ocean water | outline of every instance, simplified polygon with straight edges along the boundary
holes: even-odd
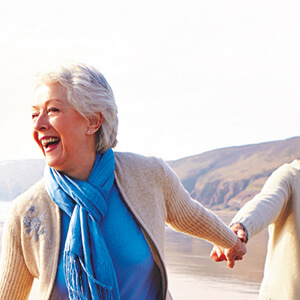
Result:
[[[209,254],[212,248],[211,244],[203,240],[194,238],[174,231],[166,226],[165,254],[169,280],[169,288],[174,299],[177,300],[196,300],[200,299],[211,300],[251,300],[257,299],[259,288],[263,275],[263,270],[266,252],[268,234],[266,230],[249,241],[247,245],[247,253],[242,261],[238,261],[233,269],[229,269],[225,262],[216,263],[209,258]],[[4,202],[0,202],[0,238],[2,235],[3,223],[10,209],[10,203]],[[227,225],[233,216],[233,213],[218,213],[219,216]],[[38,282],[35,282],[30,298],[32,300],[37,299],[37,288]]]
[[[212,245],[204,240],[198,239],[176,232],[167,227],[166,232],[165,252],[167,267],[169,275],[170,289],[174,299],[181,299],[198,300],[196,299],[223,300],[244,300],[257,299],[260,285],[263,275],[263,271],[267,246],[268,233],[266,229],[247,243],[247,253],[242,261],[238,261],[233,269],[228,268],[226,262],[215,262],[210,259],[209,255],[212,249]],[[227,225],[235,213],[229,213],[218,213],[219,216]]]

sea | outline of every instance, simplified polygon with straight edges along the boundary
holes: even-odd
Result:
[[[265,230],[250,240],[247,245],[247,253],[242,261],[238,261],[233,269],[228,268],[226,262],[215,262],[210,259],[209,255],[212,249],[212,245],[209,242],[177,232],[166,226],[165,249],[165,256],[169,281],[169,288],[174,300],[197,300],[201,299],[206,300],[251,300],[257,299],[260,285],[263,275],[263,271],[267,246],[268,232]],[[1,238],[4,223],[11,206],[11,202],[0,202],[0,238]],[[234,212],[215,212],[227,225],[234,215]],[[29,300],[38,299],[37,294],[38,281],[35,281]]]

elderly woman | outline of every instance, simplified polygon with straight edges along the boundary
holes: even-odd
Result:
[[[32,109],[33,137],[43,152],[47,164],[44,178],[15,200],[4,234],[0,281],[0,299],[26,299],[29,295],[34,277],[39,280],[39,299],[171,299],[168,289],[166,268],[164,261],[164,232],[165,222],[177,230],[209,241],[224,248],[233,248],[234,256],[229,258],[230,264],[244,254],[245,250],[244,246],[231,230],[223,224],[219,218],[192,199],[184,189],[177,177],[162,160],[133,154],[112,152],[112,148],[117,144],[117,109],[112,91],[102,74],[93,68],[80,64],[69,64],[39,75],[35,102]]]

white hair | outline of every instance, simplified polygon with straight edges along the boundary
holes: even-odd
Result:
[[[118,111],[112,89],[111,88],[103,75],[99,71],[92,67],[81,63],[65,63],[54,66],[52,69],[39,73],[37,76],[37,86],[44,84],[49,85],[57,83],[61,84],[66,89],[67,100],[72,107],[86,119],[94,117],[100,112],[103,116],[103,122],[96,134],[96,151],[102,153],[111,148],[115,147],[117,143],[118,119],[117,115]]]

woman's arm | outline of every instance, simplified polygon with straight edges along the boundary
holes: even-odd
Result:
[[[261,231],[270,224],[276,221],[285,208],[290,198],[295,182],[295,170],[291,165],[285,164],[276,170],[269,178],[266,182],[261,192],[241,208],[231,222],[230,227],[233,231],[245,244],[249,238]],[[235,252],[235,249],[231,249],[227,250],[217,246],[214,246],[210,256],[216,262],[227,260],[229,260],[228,255]],[[228,262],[228,266],[232,268],[235,265]]]
[[[33,282],[33,277],[30,273],[25,263],[23,255],[21,238],[20,229],[20,221],[12,212],[10,217],[5,224],[2,239],[2,248],[0,268],[0,299],[28,299]]]
[[[269,225],[275,222],[284,210],[291,196],[291,195],[295,181],[295,169],[289,164],[285,164],[276,170],[269,178],[266,182],[260,193],[242,207],[240,210],[232,220],[230,226],[237,223],[241,223],[247,231],[247,238],[249,239],[260,232]]]
[[[164,194],[167,212],[167,217],[166,222],[176,230],[208,241],[216,245],[226,248],[231,248],[235,246],[237,242],[237,238],[233,232],[213,213],[205,208],[198,202],[192,199],[189,194],[184,188],[178,177],[176,175],[166,164],[162,163],[162,166],[164,171],[165,189],[164,187],[165,195]]]

